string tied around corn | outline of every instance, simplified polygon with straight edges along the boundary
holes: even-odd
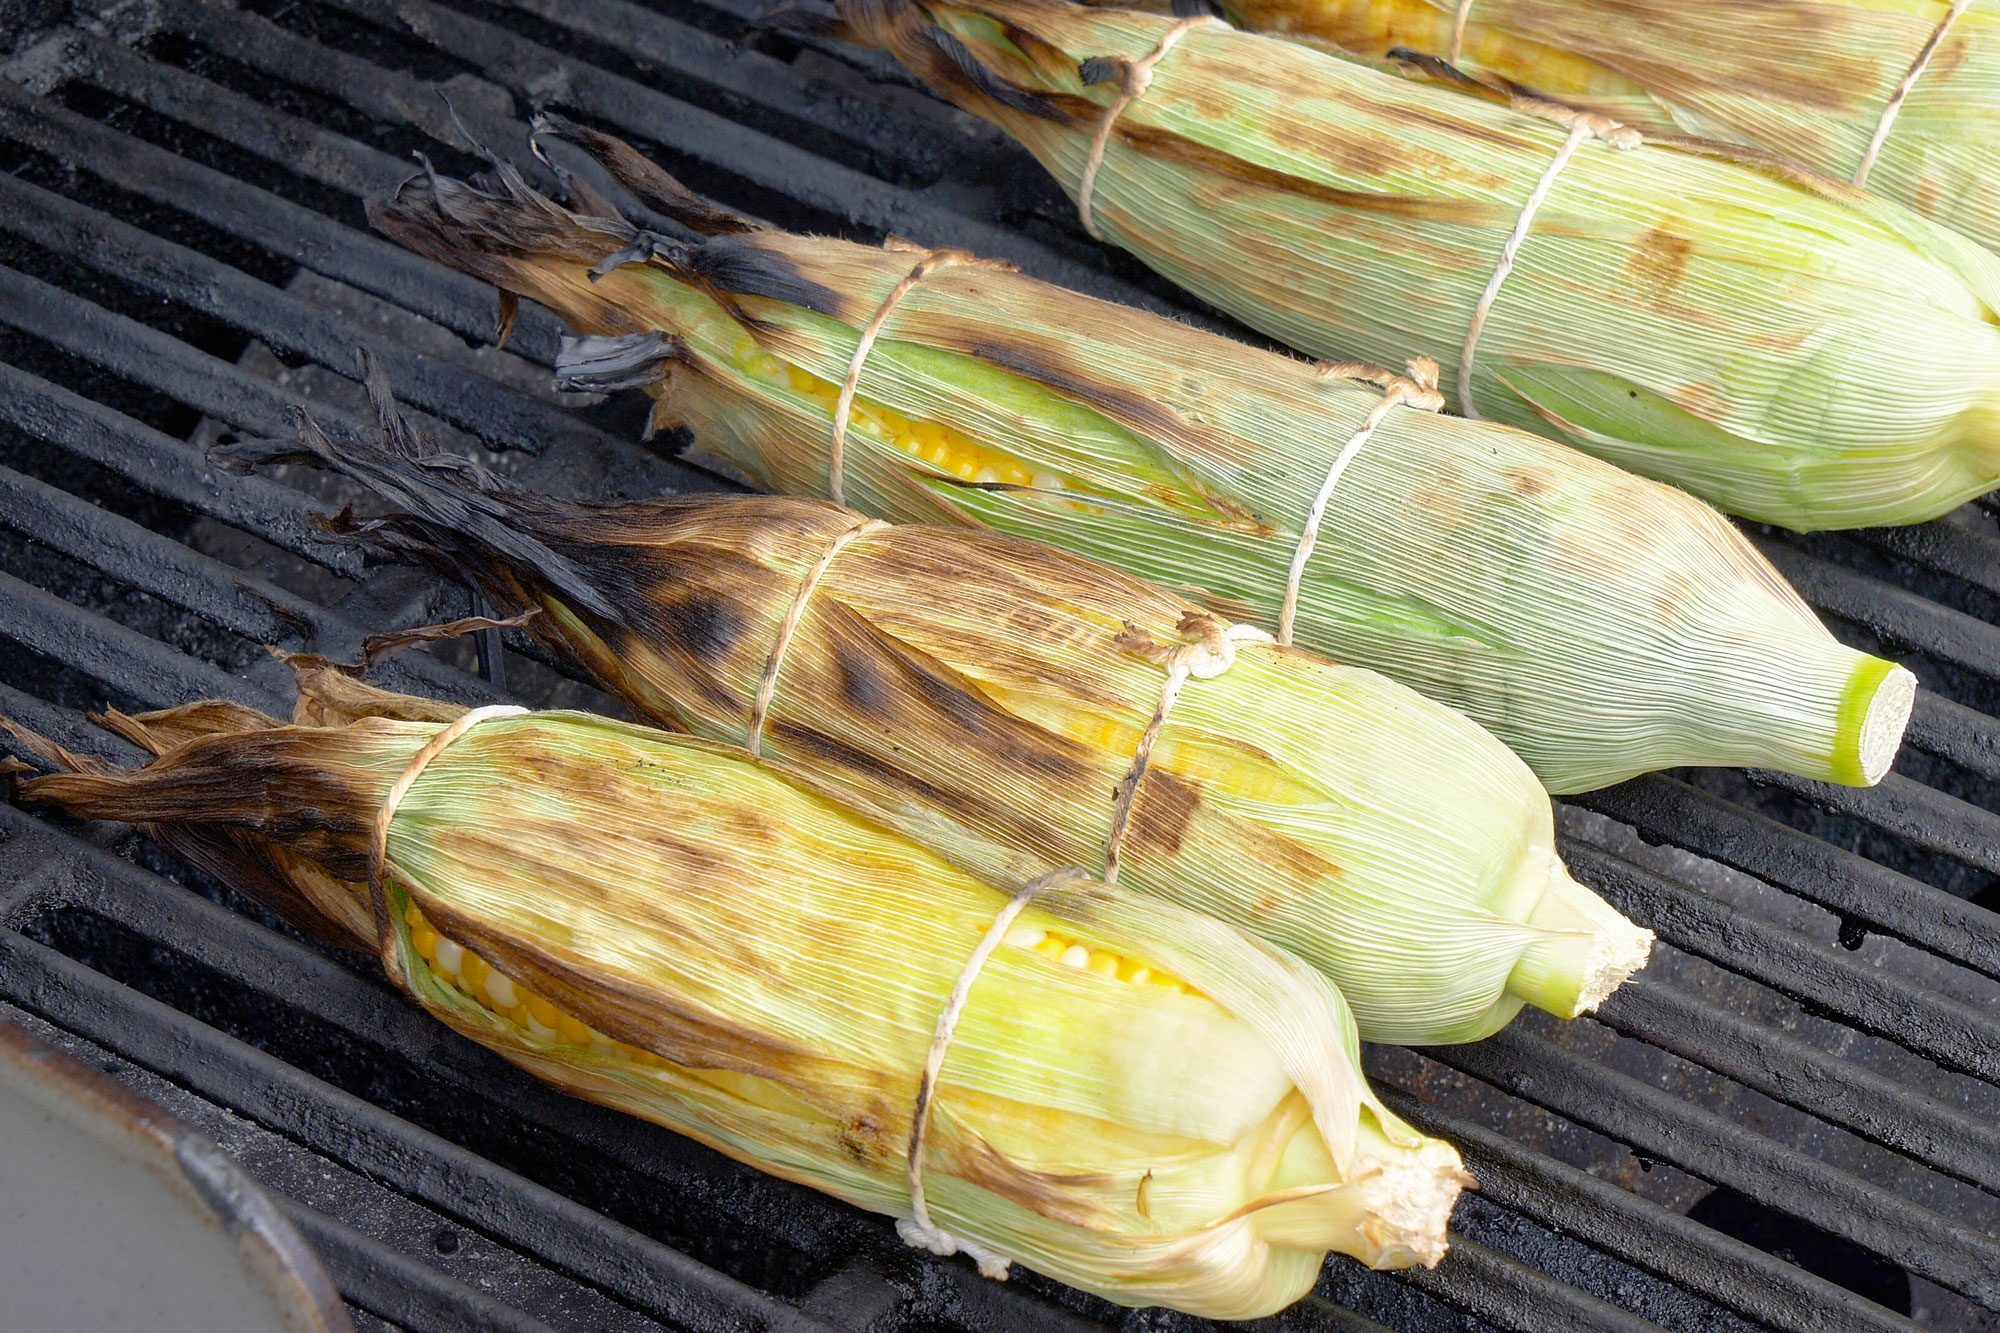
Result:
[[[529,710],[519,705],[497,704],[471,709],[439,730],[416,752],[388,790],[378,810],[371,830],[370,865],[371,888],[380,903],[386,865],[388,833],[394,814],[424,770],[437,756],[477,725],[493,718],[526,714]]]
[[[929,249],[891,236],[884,242],[884,250],[921,254],[913,269],[894,286],[860,333],[838,395],[833,414],[829,455],[828,497],[836,504],[844,504],[845,443],[863,365],[892,312],[908,293],[934,272],[948,267],[971,267],[1003,272],[1016,272],[1015,266],[1005,261],[981,258],[965,251],[953,249]]]
[[[1115,885],[1119,874],[1121,845],[1138,792],[1160,732],[1188,680],[1217,678],[1236,664],[1239,643],[1268,644],[1275,642],[1270,634],[1249,624],[1228,624],[1200,612],[1189,612],[1178,622],[1177,631],[1184,637],[1181,643],[1162,643],[1129,621],[1114,641],[1117,647],[1165,667],[1166,673],[1158,703],[1137,744],[1130,770],[1118,786],[1106,848],[1103,881]]]
[[[1382,389],[1385,394],[1335,456],[1310,507],[1288,573],[1276,642],[1288,646],[1292,641],[1303,576],[1315,546],[1324,515],[1336,487],[1345,471],[1394,408],[1401,405],[1433,413],[1441,410],[1446,402],[1439,388],[1441,368],[1433,358],[1419,356],[1409,362],[1407,377],[1372,363],[1349,361],[1319,363],[1314,369],[1321,380],[1337,379],[1370,384]]]
[[[923,1170],[930,1115],[937,1079],[974,982],[1026,906],[1048,887],[1088,877],[1082,868],[1064,866],[1032,879],[1016,890],[999,910],[963,966],[938,1017],[915,1098],[907,1156],[907,1175],[912,1217],[896,1222],[897,1234],[910,1246],[943,1257],[963,1252],[974,1259],[982,1276],[995,1280],[1007,1280],[1012,1261],[997,1252],[972,1241],[951,1235],[935,1224],[929,1213],[923,1183]]]
[[[1645,141],[1640,131],[1602,115],[1519,92],[1510,99],[1512,109],[1567,129],[1568,135],[1524,203],[1493,272],[1476,305],[1460,355],[1457,380],[1458,412],[1468,419],[1481,419],[1471,396],[1476,350],[1490,312],[1540,209],[1578,148],[1587,140],[1598,140],[1619,151],[1636,148]]]
[[[761,677],[746,730],[745,746],[753,756],[761,754],[761,736],[767,714],[774,697],[780,671],[790,642],[802,618],[813,592],[841,551],[854,541],[891,525],[875,519],[862,519],[833,537],[821,555],[802,577],[798,589],[776,634]]]
[[[1955,23],[1970,7],[1974,0],[1953,0],[1916,56],[1885,105],[1872,136],[1852,178],[1852,183],[1859,188],[1864,188],[1875,164],[1907,99]]]
[[[1169,28],[1149,54],[1130,60],[1105,57],[1083,62],[1080,73],[1087,84],[1115,82],[1119,91],[1099,121],[1089,148],[1078,188],[1078,217],[1085,232],[1098,242],[1106,240],[1097,228],[1093,206],[1095,185],[1114,126],[1128,107],[1150,87],[1154,68],[1185,35],[1198,27],[1228,27],[1214,15],[1196,15],[1181,20]]]

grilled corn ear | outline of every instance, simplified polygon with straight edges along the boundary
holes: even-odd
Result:
[[[1181,687],[1130,795],[1126,786],[1166,685],[1160,656],[1222,628],[1192,604],[1097,563],[1017,539],[950,528],[872,524],[824,501],[706,494],[624,504],[567,504],[461,468],[439,467],[375,382],[385,428],[380,445],[336,444],[309,426],[302,448],[393,499],[396,513],[357,524],[365,541],[473,581],[496,608],[539,610],[528,631],[587,667],[642,718],[751,748],[798,769],[843,800],[995,882],[1021,882],[1061,865],[1118,866],[1123,884],[1216,916],[1301,955],[1343,990],[1367,1039],[1432,1043],[1478,1039],[1530,1003],[1566,1018],[1592,1008],[1644,961],[1652,939],[1568,876],[1554,850],[1551,802],[1527,767],[1468,719],[1374,673],[1261,643],[1233,644],[1234,664]]]
[[[31,806],[286,847],[352,898],[350,943],[375,951],[393,982],[438,1019],[564,1090],[663,1124],[737,1159],[875,1211],[910,1216],[910,1123],[935,1024],[967,961],[1012,892],[974,878],[737,750],[577,713],[486,718],[436,749],[392,811],[380,880],[371,879],[373,825],[392,787],[447,724],[406,720],[409,705],[390,698],[383,713],[327,728],[179,710],[120,722],[159,753],[140,770],[118,771],[30,742],[44,757],[76,769],[22,782],[17,799]],[[1437,1262],[1463,1171],[1451,1147],[1418,1134],[1382,1106],[1358,1073],[1355,1028],[1337,994],[1301,964],[1213,921],[1086,880],[1052,885],[1022,911],[975,978],[932,1093],[921,1176],[932,1222],[951,1239],[1127,1304],[1163,1304],[1227,1319],[1273,1313],[1309,1290],[1330,1248],[1385,1268]],[[333,710],[369,707],[350,690]]]
[[[1949,4],[1944,0],[1787,0],[1781,4],[1745,4],[1737,0],[1626,0],[1613,8],[1588,0],[1466,0],[1461,26],[1458,0],[1222,0],[1231,21],[1250,29],[1314,41],[1372,62],[1407,67],[1411,53],[1448,60],[1483,83],[1511,83],[1658,134],[1690,134],[1763,146],[1843,180],[1864,179],[1866,187],[2000,251],[2000,12],[1989,3]],[[1941,27],[1942,33],[1899,103],[1896,95]]]
[[[849,30],[894,54],[935,92],[1011,133],[1076,197],[1107,111],[1123,100],[1094,179],[1094,229],[1199,296],[1303,352],[1396,365],[1417,349],[1441,360],[1452,407],[1546,434],[1634,470],[1680,484],[1732,513],[1805,530],[1928,520],[2000,483],[2000,257],[1897,206],[1753,150],[1688,139],[1631,143],[1630,129],[1580,144],[1548,120],[1220,24],[1184,31],[1128,101],[1121,92],[1174,29],[1172,19],[1048,0],[841,0]],[[1547,192],[1523,239],[1514,231],[1536,190]],[[1517,240],[1510,275],[1490,298],[1487,289]],[[1566,168],[1551,180],[1551,163],[1574,147]]]
[[[1678,765],[1755,765],[1852,785],[1878,781],[1896,754],[1915,688],[1909,672],[1837,643],[1765,560],[1719,514],[1686,496],[1518,430],[1394,408],[1337,478],[1298,582],[1296,642],[1383,673],[1464,711],[1499,735],[1558,793]],[[1308,365],[989,267],[941,267],[903,294],[860,367],[842,462],[847,502],[880,519],[989,528],[1085,554],[1201,600],[1222,615],[1277,630],[1291,569],[1330,469],[1383,398],[1376,388],[1320,375]],[[653,205],[716,234],[696,245],[639,236],[624,220],[563,209],[503,164],[484,186],[422,177],[371,210],[380,229],[422,253],[549,306],[590,338],[564,359],[573,380],[648,385],[659,424],[686,425],[709,462],[768,491],[829,495],[831,424],[862,333],[923,256],[729,223],[676,201],[686,192],[619,142],[572,127],[565,129]]]

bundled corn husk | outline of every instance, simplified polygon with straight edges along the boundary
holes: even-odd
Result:
[[[23,782],[20,800],[87,818],[130,820],[210,846],[278,848],[312,875],[286,885],[249,881],[284,910],[311,900],[313,921],[378,954],[391,980],[437,1018],[562,1089],[683,1132],[732,1157],[879,1212],[912,1216],[908,1167],[913,1111],[935,1028],[966,962],[1015,890],[980,881],[739,751],[579,713],[488,717],[436,751],[392,813],[380,881],[370,880],[372,826],[393,784],[444,724],[404,720],[431,707],[349,684],[329,703],[340,725],[289,725],[223,704],[110,721],[159,757],[123,772],[5,727],[64,772]],[[1329,1248],[1384,1268],[1436,1263],[1463,1172],[1456,1153],[1387,1112],[1361,1079],[1354,1025],[1336,993],[1300,963],[1216,922],[1086,880],[1053,882],[1021,912],[974,979],[931,1096],[921,1182],[934,1233],[910,1233],[943,1252],[963,1244],[991,1271],[1010,1259],[1125,1304],[1159,1303],[1218,1318],[1268,1315],[1307,1292]]]
[[[1568,140],[1563,125],[1286,42],[1213,25],[1188,29],[1142,79],[1136,71],[1174,27],[1166,16],[1083,8],[1060,0],[840,0],[849,31],[892,52],[934,91],[1012,133],[1075,196],[1108,107],[1143,83],[1112,127],[1093,195],[1096,232],[1250,325],[1309,353],[1394,363],[1418,348],[1440,357],[1453,407],[1547,434],[1645,474],[1677,482],[1733,513],[1806,530],[1927,520],[2000,482],[2000,258],[1900,207],[1745,148],[1661,138],[1625,150],[1586,138],[1552,185],[1485,320],[1468,386],[1459,385],[1464,346],[1525,205]]]
[[[380,445],[335,444],[309,424],[299,445],[256,443],[233,450],[239,461],[303,453],[374,487],[396,506],[385,518],[333,520],[381,549],[426,560],[472,582],[503,612],[537,609],[528,631],[585,665],[643,718],[753,748],[804,773],[831,794],[995,883],[1017,883],[1069,863],[1103,868],[1126,885],[1217,917],[1298,954],[1342,989],[1367,1039],[1438,1044],[1485,1037],[1530,1003],[1566,1018],[1594,1007],[1644,961],[1652,939],[1568,875],[1555,851],[1549,798],[1523,763],[1468,719],[1376,674],[1263,643],[1216,641],[1221,672],[1184,683],[1134,788],[1127,784],[1167,679],[1161,656],[1222,627],[1189,603],[1097,563],[1014,538],[955,529],[867,525],[852,511],[804,498],[702,495],[624,504],[572,504],[524,492],[428,449],[399,418],[379,377],[370,379],[385,426]]]
[[[1874,783],[1893,760],[1914,694],[1909,672],[1836,643],[1766,561],[1722,517],[1690,497],[1517,430],[1395,407],[1343,467],[1298,582],[1297,643],[1375,669],[1467,712],[1510,744],[1554,791],[1579,791],[1682,764],[1755,764],[1840,783]],[[1289,576],[1323,483],[1384,395],[1295,361],[991,268],[965,265],[936,269],[902,296],[862,364],[842,464],[847,501],[885,520],[962,524],[1043,540],[1190,594],[1228,617],[1278,629]],[[566,358],[576,379],[648,383],[659,423],[686,423],[707,459],[767,490],[829,495],[831,420],[861,333],[922,256],[759,229],[700,202],[617,140],[565,129],[657,208],[713,236],[692,245],[649,240],[603,209],[573,212],[532,191],[510,167],[484,187],[420,178],[371,212],[379,228],[420,252],[550,306],[580,330],[626,341],[584,341]]]
[[[2000,8],[1989,2],[1953,5],[1944,0],[1789,0],[1781,5],[1725,0],[1629,0],[1612,7],[1589,0],[1464,0],[1439,0],[1221,0],[1229,19],[1247,28],[1322,42],[1352,55],[1383,64],[1406,63],[1410,54],[1446,59],[1482,82],[1515,84],[1654,133],[1682,133],[1762,145],[1846,181],[1865,175],[1865,187],[2000,250]],[[1928,56],[1900,102],[1895,97],[1928,47]]]

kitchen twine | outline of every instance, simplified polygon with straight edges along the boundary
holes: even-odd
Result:
[[[1119,93],[1101,119],[1089,148],[1078,190],[1078,210],[1082,227],[1092,238],[1101,241],[1106,240],[1096,227],[1093,209],[1094,187],[1111,134],[1119,117],[1150,86],[1154,66],[1191,30],[1206,26],[1227,27],[1225,23],[1212,15],[1198,15],[1181,20],[1168,30],[1149,54],[1136,60],[1118,61]]]
[[[820,557],[802,578],[797,593],[780,626],[759,684],[747,730],[746,747],[753,755],[761,754],[761,735],[786,651],[814,590],[838,554],[852,541],[891,526],[883,521],[863,519],[834,537]]]
[[[1570,132],[1525,202],[1497,265],[1475,308],[1460,356],[1457,383],[1459,413],[1468,419],[1482,419],[1471,399],[1476,349],[1488,316],[1530,230],[1534,218],[1577,149],[1586,139],[1599,139],[1615,149],[1628,150],[1645,142],[1642,133],[1605,116],[1523,95],[1513,98],[1512,109],[1566,127]]]
[[[1120,849],[1138,789],[1150,763],[1151,753],[1171,709],[1189,679],[1213,679],[1230,669],[1236,662],[1238,643],[1273,644],[1272,635],[1247,624],[1225,624],[1211,616],[1194,611],[1184,616],[1177,627],[1182,636],[1197,636],[1180,644],[1162,644],[1128,621],[1115,641],[1117,646],[1167,668],[1159,701],[1137,745],[1130,771],[1119,785],[1105,854],[1104,883],[1117,883]]]
[[[1392,410],[1400,404],[1431,413],[1443,409],[1445,399],[1439,389],[1440,366],[1430,357],[1418,357],[1408,363],[1408,377],[1367,362],[1322,362],[1315,369],[1320,380],[1339,379],[1376,385],[1386,392],[1334,458],[1309,511],[1290,566],[1276,642],[1282,645],[1291,644],[1304,570],[1315,547],[1326,508],[1341,476]]]
[[[479,723],[493,718],[523,714],[530,710],[519,705],[497,704],[472,709],[445,726],[419,749],[389,789],[375,817],[371,835],[371,871],[376,889],[381,888],[386,865],[387,841],[390,823],[398,807],[426,767],[444,750]]]
[[[1004,272],[1015,272],[1015,266],[1005,261],[983,259],[964,251],[951,249],[929,250],[892,237],[885,242],[884,250],[921,252],[924,256],[892,290],[863,329],[854,351],[835,406],[829,457],[829,497],[835,504],[844,504],[844,459],[846,435],[863,365],[891,313],[902,299],[931,273],[947,267],[973,267]]]
[[[1922,75],[1954,23],[1972,4],[1974,0],[1953,0],[1924,45],[1920,50],[1886,105],[1869,144],[1852,179],[1854,186],[1864,187],[1905,101]]]
[[[937,1021],[915,1099],[907,1155],[907,1174],[912,1217],[896,1221],[897,1232],[907,1245],[943,1257],[963,1252],[974,1259],[982,1276],[995,1280],[1007,1280],[1011,1260],[977,1243],[948,1234],[931,1220],[923,1186],[923,1168],[930,1115],[937,1078],[974,982],[1021,912],[1042,891],[1056,884],[1088,877],[1086,871],[1074,866],[1059,868],[1025,883],[999,910],[978,945],[968,957]]]

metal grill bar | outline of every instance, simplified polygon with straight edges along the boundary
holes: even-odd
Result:
[[[186,443],[150,429],[113,410],[0,362],[0,421],[113,473],[139,489],[256,535],[279,548],[344,573],[358,573],[360,564],[349,554],[314,537],[305,518],[312,507],[302,495],[257,476],[235,479],[227,486],[217,486],[213,473]]]
[[[190,309],[220,320],[287,353],[312,359],[331,369],[351,368],[355,349],[366,341],[405,399],[495,446],[539,453],[549,448],[587,448],[611,442],[573,413],[532,398],[506,393],[490,380],[449,373],[449,369],[222,264],[9,175],[0,175],[0,229]]]
[[[1772,1328],[1799,1333],[1821,1333],[1833,1318],[1843,1330],[1907,1331],[1909,1322],[1854,1294],[1586,1173],[1551,1161],[1474,1122],[1445,1113],[1387,1085],[1382,1093],[1390,1108],[1429,1133],[1459,1144],[1480,1181],[1480,1194],[1560,1231],[1587,1236],[1645,1269],[1742,1312]]]
[[[1757,543],[1768,558],[1817,610],[1858,624],[1888,643],[1909,647],[1990,678],[2000,671],[2000,629],[1873,577],[1831,563],[1787,543],[1767,541]]]
[[[1991,593],[2000,594],[2000,535],[1996,535],[1991,524],[1976,519],[1969,513],[1962,512],[1919,527],[1872,529],[1851,534],[1854,538],[1896,556],[1972,584]]]
[[[1842,1235],[1985,1305],[2000,1302],[2000,1240],[1941,1216],[1750,1131],[1721,1116],[1517,1030],[1508,1030],[1477,1044],[1424,1049],[1426,1056],[1492,1083],[1520,1097],[1711,1181],[1730,1184],[1778,1204],[1794,1215]]]
[[[326,218],[321,214],[32,96],[0,79],[0,136],[103,179],[120,188],[187,213],[238,239],[258,244],[294,263],[420,313],[466,338],[487,339],[494,332],[494,301],[489,289],[462,274],[424,261],[400,247]],[[554,352],[553,320],[537,320],[536,352]],[[104,44],[126,62],[134,59],[125,49]],[[515,337],[530,341],[519,328]]]
[[[1662,938],[1684,950],[1816,1007],[1863,1031],[1887,1038],[1952,1070],[2000,1083],[2000,1020],[1986,1010],[1937,993],[1901,977],[1844,958],[1786,928],[1755,919],[1697,891],[1647,871],[1601,849],[1572,841],[1563,847],[1573,872],[1621,910],[1645,920]]]
[[[1847,1128],[1870,1141],[1904,1152],[1929,1166],[1991,1191],[2000,1192],[2000,1128],[1916,1093],[1899,1082],[1694,997],[1681,994],[1647,975],[1624,985],[1593,1017],[1618,1031],[1653,1044],[1784,1102]]]
[[[2000,779],[2000,726],[1986,716],[1955,701],[1927,693],[1920,695],[1914,708],[1906,743],[1988,778]]]
[[[1866,925],[2000,980],[2000,921],[1995,914],[1894,870],[1677,780],[1653,777],[1570,798],[1575,805],[1611,816],[1637,829],[1649,839],[1703,854]]]
[[[1762,772],[1757,780],[1807,797],[1814,805],[1828,812],[1852,816],[1892,834],[1911,845],[1948,856],[1967,865],[2000,875],[2000,816],[1893,772],[1872,788],[1840,787],[1774,772]]]

